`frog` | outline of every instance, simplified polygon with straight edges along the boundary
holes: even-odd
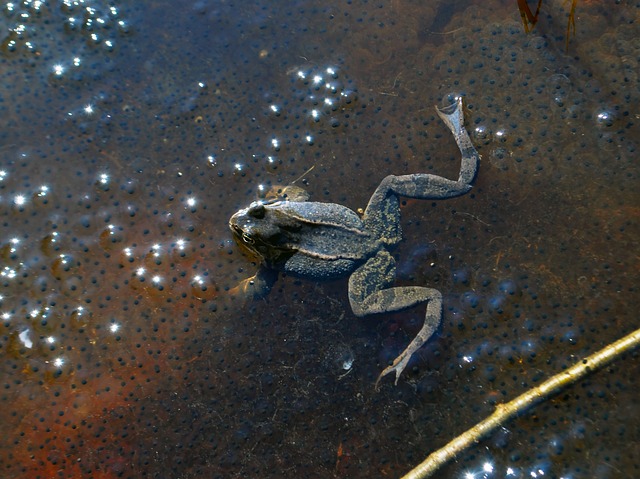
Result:
[[[309,201],[309,194],[300,187],[285,188],[276,198],[255,201],[231,216],[229,226],[237,243],[260,261],[260,268],[256,274],[243,282],[243,291],[251,289],[256,297],[268,293],[280,272],[314,280],[329,279],[348,276],[348,298],[353,314],[358,317],[399,311],[426,303],[424,320],[421,328],[405,349],[378,376],[375,388],[386,375],[394,373],[396,386],[410,359],[434,334],[441,323],[443,312],[443,301],[441,291],[424,286],[394,286],[396,275],[396,262],[390,250],[402,240],[400,201],[401,197],[425,200],[437,200],[458,197],[471,191],[478,169],[480,158],[464,125],[463,102],[460,96],[454,103],[442,108],[435,107],[437,114],[451,132],[462,156],[459,177],[454,180],[432,174],[420,173],[386,176],[372,194],[364,211],[360,214],[345,206],[333,203]]]

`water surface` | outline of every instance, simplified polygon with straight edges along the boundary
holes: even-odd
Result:
[[[0,67],[0,210],[1,350],[2,364],[0,475],[7,478],[276,477],[400,477],[429,453],[492,412],[494,408],[637,327],[639,206],[637,161],[639,109],[637,3],[577,2],[576,31],[565,51],[568,4],[545,1],[537,27],[525,35],[515,2],[364,1],[328,2],[111,2],[69,1],[3,3]],[[297,182],[315,199],[361,209],[384,175],[426,172],[456,178],[460,152],[433,108],[464,94],[468,127],[483,158],[473,192],[444,202],[406,200],[402,210],[405,241],[395,250],[399,284],[433,286],[444,294],[444,319],[437,335],[414,357],[396,387],[388,380],[375,392],[375,377],[407,344],[422,324],[424,307],[362,319],[354,318],[346,297],[346,279],[324,283],[284,276],[265,299],[243,301],[232,289],[258,267],[235,246],[226,222],[231,214],[276,186]],[[444,468],[439,478],[619,477],[638,476],[638,353],[632,353],[510,423]]]

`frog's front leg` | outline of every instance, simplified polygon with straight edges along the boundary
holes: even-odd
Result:
[[[237,296],[240,300],[253,299],[258,299],[267,295],[270,291],[276,280],[278,275],[276,271],[264,267],[260,267],[254,276],[252,276],[241,281],[234,287],[230,288],[229,293],[234,296]]]
[[[427,302],[425,319],[422,327],[416,336],[405,350],[393,361],[392,365],[384,369],[376,381],[376,388],[381,378],[395,370],[396,375],[395,384],[397,384],[400,375],[408,363],[413,353],[419,349],[433,334],[441,321],[442,311],[442,298],[440,292],[434,289],[416,286],[390,287],[395,279],[395,259],[385,250],[381,250],[353,273],[349,280],[349,299],[354,314],[359,317],[371,314],[399,311],[421,303]]]

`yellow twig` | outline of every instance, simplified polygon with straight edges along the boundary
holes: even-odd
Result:
[[[576,382],[590,373],[602,367],[622,354],[640,344],[640,328],[630,334],[582,360],[567,370],[557,374],[538,386],[507,403],[498,405],[494,413],[459,436],[442,448],[432,453],[419,465],[406,474],[402,479],[422,479],[430,476],[443,465],[467,448],[515,416],[521,413],[535,403],[543,400],[558,392],[563,388]]]

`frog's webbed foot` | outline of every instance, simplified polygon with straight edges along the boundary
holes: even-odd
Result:
[[[424,323],[417,335],[400,355],[393,361],[392,365],[384,369],[376,381],[376,389],[381,378],[395,370],[395,385],[408,363],[412,355],[433,335],[440,323],[442,314],[442,298],[440,292],[434,289],[416,286],[390,287],[395,277],[395,262],[393,258],[386,250],[379,252],[351,275],[349,282],[349,299],[355,316],[363,316],[376,313],[382,313],[398,311],[423,303],[427,303]]]
[[[375,385],[375,389],[378,390],[379,388],[379,383],[382,378],[388,374],[395,371],[396,376],[395,379],[394,384],[397,385],[400,375],[407,365],[411,356],[413,352],[408,353],[406,350],[401,354],[393,361],[392,365],[388,366],[381,372],[376,381]]]
[[[399,309],[403,309],[422,302],[427,302],[427,306],[424,323],[421,329],[404,351],[394,360],[392,364],[384,369],[377,378],[375,385],[376,390],[381,379],[388,374],[395,371],[395,379],[394,384],[397,385],[400,376],[414,353],[422,347],[435,332],[440,323],[442,314],[442,301],[440,292],[432,288],[418,287],[399,287],[381,291],[380,293],[384,293],[388,291],[392,291],[394,295],[406,295],[406,299],[401,301],[394,305]],[[395,308],[388,311],[396,310]]]
[[[467,184],[471,184],[475,177],[477,171],[479,156],[471,141],[467,131],[464,126],[463,106],[462,97],[458,97],[455,103],[443,108],[436,107],[436,111],[438,115],[451,131],[462,155],[461,169],[458,180],[459,183]]]

